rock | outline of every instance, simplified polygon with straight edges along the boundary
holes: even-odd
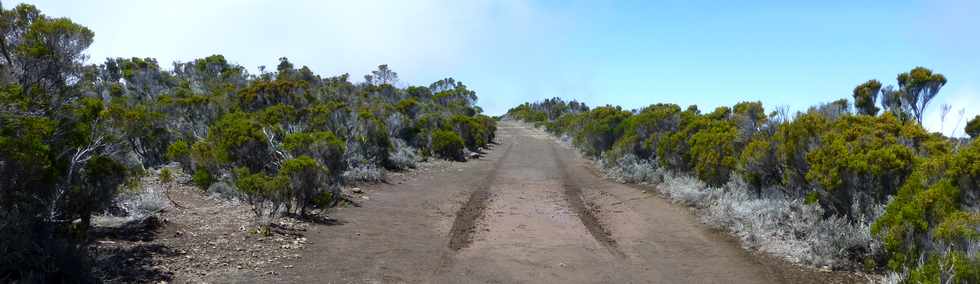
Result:
[[[362,189],[358,187],[354,187],[353,189],[352,187],[352,192],[358,194],[362,194],[363,192],[363,190]]]
[[[365,200],[369,200],[371,199],[367,196],[362,196],[361,198]]]

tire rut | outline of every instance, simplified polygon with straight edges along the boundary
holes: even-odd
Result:
[[[618,258],[626,258],[625,254],[620,250],[615,239],[613,239],[609,231],[604,227],[595,214],[596,206],[589,207],[582,197],[582,190],[569,174],[567,166],[561,159],[555,148],[555,144],[550,144],[553,157],[560,170],[563,192],[567,203],[583,224],[594,239],[604,246],[611,254]]]
[[[484,181],[480,183],[479,187],[471,193],[469,198],[465,204],[458,210],[449,234],[449,248],[456,251],[469,246],[472,242],[477,223],[482,216],[492,195],[489,189],[503,162],[509,155],[514,144],[510,143],[502,156],[495,163],[493,168]]]

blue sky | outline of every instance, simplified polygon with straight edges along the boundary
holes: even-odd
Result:
[[[949,136],[958,117],[957,110],[965,108],[967,118],[980,113],[980,53],[980,0],[892,1],[434,1],[31,1],[49,15],[68,17],[95,30],[96,40],[89,52],[92,62],[102,62],[105,57],[156,57],[163,64],[219,54],[254,71],[260,65],[274,66],[282,55],[323,75],[349,74],[358,79],[379,64],[386,64],[399,73],[403,84],[426,84],[450,75],[477,90],[481,104],[488,114],[500,114],[518,103],[556,96],[583,100],[591,105],[612,104],[633,108],[659,102],[700,105],[703,110],[748,100],[762,100],[767,107],[786,106],[795,110],[849,96],[854,86],[871,78],[895,85],[895,75],[920,65],[945,74],[950,81],[934,101],[924,124],[934,131],[940,130],[939,105],[946,102],[954,106],[943,130]]]

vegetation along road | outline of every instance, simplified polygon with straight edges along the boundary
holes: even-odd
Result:
[[[372,197],[359,208],[340,208],[334,213],[343,225],[322,227],[307,234],[312,244],[304,257],[286,266],[294,268],[274,276],[240,275],[242,281],[284,280],[291,282],[375,283],[474,283],[708,283],[851,282],[857,280],[845,274],[804,270],[767,257],[750,254],[724,234],[701,225],[688,209],[672,204],[649,191],[608,181],[596,175],[587,161],[543,132],[514,122],[504,121],[499,125],[497,145],[482,159],[459,164],[397,184],[385,184],[369,188]]]

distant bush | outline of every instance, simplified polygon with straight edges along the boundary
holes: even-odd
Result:
[[[438,130],[432,133],[432,149],[435,154],[446,159],[460,161],[464,160],[463,154],[464,142],[462,138],[457,134],[455,132],[442,130]]]
[[[582,119],[582,129],[575,137],[576,144],[583,148],[585,153],[594,157],[599,157],[602,153],[611,149],[614,144],[623,134],[624,130],[621,123],[631,116],[630,112],[624,111],[621,108],[609,106],[596,108],[586,113]]]
[[[691,146],[690,153],[696,175],[702,180],[712,186],[720,186],[729,180],[731,172],[735,167],[738,149],[735,143],[738,135],[737,129],[731,121],[715,121],[709,123],[705,128],[692,135],[689,141]]]

